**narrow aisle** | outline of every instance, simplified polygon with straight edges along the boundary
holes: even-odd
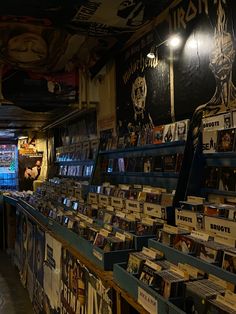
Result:
[[[0,314],[33,314],[33,309],[26,289],[22,285],[20,281],[19,274],[15,266],[11,262],[10,258],[4,253],[0,251]]]

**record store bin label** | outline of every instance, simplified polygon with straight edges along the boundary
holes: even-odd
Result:
[[[187,227],[193,229],[198,230],[202,228],[202,215],[196,212],[194,212],[187,210],[182,210],[176,209],[175,212],[175,217],[176,225],[179,226]]]
[[[207,216],[205,216],[204,220],[205,230],[215,234],[224,235],[225,235],[232,238],[236,238],[236,222],[219,218]]]

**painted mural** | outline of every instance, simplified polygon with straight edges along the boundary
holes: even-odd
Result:
[[[153,41],[146,47],[141,48],[139,53],[146,56],[146,52],[153,46],[157,46],[158,54],[164,48],[166,53],[163,59],[159,58],[155,68],[146,67],[145,78],[153,72],[152,81],[146,79],[146,96],[145,107],[139,115],[139,121],[135,118],[137,110],[132,105],[132,86],[136,85],[135,79],[145,74],[137,67],[129,78],[129,84],[118,84],[126,75],[127,68],[135,61],[133,56],[128,60],[125,67],[119,66],[117,75],[118,87],[118,120],[145,123],[145,115],[152,113],[152,119],[155,125],[160,124],[173,118],[177,120],[194,117],[194,138],[198,135],[200,119],[204,116],[235,108],[236,104],[235,97],[235,40],[234,31],[236,6],[235,0],[183,0],[168,12],[164,21],[159,24],[153,32]],[[165,40],[172,34],[179,34],[183,40],[181,46],[173,52],[173,65],[174,75],[173,79],[174,91],[174,108],[175,116],[171,118],[170,103],[170,77],[169,73],[170,65],[170,59]],[[156,95],[155,102],[151,102],[147,95]],[[130,47],[131,51],[142,42],[142,39]],[[164,71],[160,71],[164,61],[166,65]],[[162,79],[161,83],[156,81]],[[126,51],[123,56],[125,59]]]

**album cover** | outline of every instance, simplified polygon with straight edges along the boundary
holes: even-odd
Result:
[[[146,201],[147,203],[151,203],[160,204],[161,196],[161,194],[159,193],[150,193],[146,192]]]
[[[170,270],[162,270],[164,271],[157,272],[156,275],[156,283],[155,290],[157,290],[159,294],[160,294],[166,299],[172,298],[183,297],[184,291],[184,283],[185,279],[183,277],[176,273]]]
[[[185,155],[181,153],[177,153],[176,158],[176,165],[175,172],[180,172],[182,165],[184,156]]]
[[[106,238],[106,242],[103,248],[104,253],[105,252],[108,252],[120,250],[124,250],[125,248],[125,241],[122,240],[114,236],[110,236]]]
[[[121,149],[125,147],[125,137],[123,136],[119,136],[118,138],[117,145],[117,149]]]
[[[178,250],[184,253],[189,254],[193,254],[196,252],[198,244],[193,237],[182,235],[176,234],[173,241],[173,247]]]
[[[127,172],[135,172],[137,160],[137,157],[129,157],[125,160],[127,160],[127,164],[126,169]]]
[[[163,141],[164,125],[160,125],[153,128],[153,144],[161,144]]]
[[[108,162],[107,171],[108,173],[112,173],[113,171],[114,161],[113,157],[112,159],[109,159]]]
[[[236,191],[236,168],[226,167],[222,168],[220,168],[219,175],[219,190],[228,191]]]
[[[146,261],[143,265],[142,268],[141,273],[138,279],[144,283],[149,286],[153,286],[155,284],[156,272],[160,267],[157,263],[156,265],[155,262]]]
[[[118,158],[118,171],[121,172],[125,172],[126,168],[125,170],[125,163],[124,158]]]
[[[169,124],[164,126],[163,140],[164,144],[166,142],[171,142],[175,140],[175,133],[176,127],[176,123],[171,123],[173,124]]]
[[[144,264],[145,260],[143,256],[142,255],[141,257],[139,252],[129,253],[129,257],[126,270],[128,270],[126,271],[132,274],[136,274],[139,275],[141,271],[142,265]]]
[[[217,151],[220,152],[227,152],[234,151],[235,145],[235,128],[233,128],[229,129],[219,130],[217,136]]]
[[[152,171],[155,172],[162,172],[163,170],[163,156],[154,156],[153,158],[153,162]]]
[[[236,253],[234,253],[229,251],[225,251],[223,256],[222,267],[223,269],[232,273],[236,274]]]
[[[103,248],[106,242],[106,238],[102,235],[103,234],[97,233],[95,238],[93,244],[94,245],[98,247]]]
[[[130,135],[130,147],[136,147],[137,145],[138,140],[138,136],[136,132],[131,132]]]
[[[144,170],[144,158],[142,157],[137,157],[136,159],[135,168],[135,172],[143,172]]]
[[[173,205],[174,194],[170,193],[162,193],[161,195],[161,199],[160,204],[164,207],[168,207]]]
[[[216,189],[220,188],[219,187],[219,183],[220,175],[219,176],[220,170],[218,167],[206,167],[204,171],[204,184],[205,188]]]
[[[197,256],[201,259],[209,263],[220,265],[221,265],[222,261],[223,251],[223,246],[212,241],[210,241],[203,243],[199,244]]]
[[[187,120],[183,120],[176,122],[175,139],[175,141],[186,141],[187,139],[188,130],[189,126],[189,119],[185,119]]]
[[[143,223],[140,221],[139,220],[136,224],[136,227],[135,234],[139,236],[148,235],[154,235],[155,233],[155,229],[156,229],[154,225],[151,225]]]
[[[203,144],[202,145],[203,153],[215,153],[217,149],[217,130],[207,130],[203,132],[202,137]]]
[[[90,147],[90,159],[95,160],[95,158],[96,158],[99,147],[99,140],[97,139],[93,139],[95,140],[91,140]]]
[[[43,286],[43,281],[44,275],[43,266],[45,258],[45,236],[44,231],[37,227],[35,235],[35,257],[36,255],[35,264],[35,276],[41,286],[42,288]]]
[[[163,158],[163,166],[164,172],[175,172],[176,168],[176,154],[172,154],[174,155],[165,155]]]
[[[151,172],[152,166],[152,158],[150,157],[145,157],[143,161],[143,171],[144,173],[148,173]]]

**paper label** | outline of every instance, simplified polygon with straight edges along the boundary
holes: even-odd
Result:
[[[97,250],[93,249],[93,254],[98,260],[103,261],[103,255],[99,252]]]
[[[117,211],[116,216],[121,218],[125,218],[126,215],[124,214],[126,213],[118,212]]]
[[[99,200],[99,204],[104,205],[109,205],[109,197],[105,195],[101,194],[100,193],[98,198]]]
[[[90,191],[88,199],[89,203],[94,204],[95,202],[95,205],[98,201],[98,195],[95,193],[91,193]]]
[[[204,219],[205,230],[211,232],[215,234],[224,235],[232,238],[236,238],[236,222],[224,219],[217,218],[215,217],[205,216]]]
[[[163,232],[164,231],[168,233],[171,233],[178,234],[178,228],[170,225],[164,224],[163,228]]]
[[[165,208],[162,208],[162,206],[158,204],[148,203],[145,202],[144,205],[144,213],[147,215],[162,219],[166,219],[166,217]]]
[[[140,212],[141,212],[141,209],[139,201],[131,200],[126,200],[126,209],[131,211]]]
[[[158,304],[157,300],[143,289],[140,287],[138,287],[138,303],[142,305],[145,309],[147,311],[151,314],[158,314]]]
[[[115,207],[116,208],[122,208],[124,207],[124,203],[122,198],[116,197],[111,197],[111,205]]]
[[[236,243],[236,239],[227,237],[228,236],[218,235],[216,236],[214,236],[214,241],[221,244],[230,246],[231,247],[235,248]]]
[[[159,265],[149,260],[146,260],[145,263],[147,265],[153,269],[155,269],[155,271],[161,271],[162,269],[163,268]]]
[[[143,246],[142,253],[154,259],[156,258],[156,252],[155,252],[152,250],[148,248],[144,247]]]
[[[108,237],[110,232],[109,231],[105,229],[101,229],[99,232],[102,236],[107,237]]]
[[[113,212],[114,210],[113,206],[109,205],[107,205],[106,208],[107,211]]]
[[[186,226],[190,227],[194,229],[198,229],[200,228],[200,224],[198,222],[197,218],[199,215],[200,214],[191,211],[185,210],[181,210],[181,211],[176,209],[175,213],[176,223],[177,226]]]
[[[125,235],[119,232],[116,232],[115,235],[115,237],[119,238],[120,240],[125,241]]]
[[[154,220],[153,220],[149,218],[143,218],[141,221],[142,223],[148,225],[153,226],[154,224]]]
[[[204,232],[192,230],[190,235],[195,238],[203,241],[208,241],[209,239],[209,234],[204,233]]]

